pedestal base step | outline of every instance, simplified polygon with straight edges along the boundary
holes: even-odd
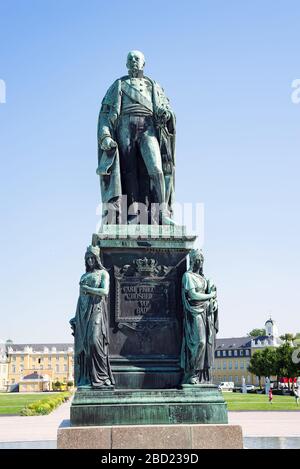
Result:
[[[70,413],[72,426],[139,425],[205,424],[228,424],[227,407],[223,397],[216,386],[210,385],[186,386],[181,389],[157,390],[99,390],[77,389],[72,403]]]
[[[241,426],[235,425],[148,425],[144,426],[138,425],[131,425],[129,426],[107,426],[85,427],[67,427],[58,429],[57,448],[62,449],[239,449],[243,448],[243,439]]]

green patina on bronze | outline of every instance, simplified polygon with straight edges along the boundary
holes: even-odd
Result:
[[[78,387],[71,406],[71,426],[178,424],[224,424],[228,423],[226,403],[218,388],[210,383],[218,321],[218,311],[215,285],[204,277],[202,269],[203,255],[193,248],[197,236],[187,234],[185,227],[175,225],[171,218],[174,197],[175,149],[175,116],[162,88],[153,80],[143,75],[145,62],[143,54],[138,51],[130,51],[127,59],[128,75],[115,81],[103,99],[98,122],[98,172],[103,203],[109,202],[112,212],[116,211],[118,220],[104,212],[102,226],[99,232],[94,234],[89,252],[87,273],[82,276],[77,311],[71,323],[75,333],[75,374]],[[149,215],[154,202],[160,204],[159,213],[154,225],[141,222],[136,211],[125,211],[120,200],[125,194],[127,206],[134,202],[145,204]],[[187,270],[187,257],[190,252],[190,266]]]
[[[160,220],[161,224],[173,224],[170,216],[174,199],[175,155],[175,116],[170,106],[169,101],[160,85],[153,80],[143,74],[145,63],[144,55],[139,51],[130,51],[127,58],[128,75],[116,80],[108,90],[102,102],[98,124],[98,164],[97,173],[100,178],[101,197],[103,203],[114,203],[117,208],[123,195],[127,197],[127,206],[132,208],[134,203],[150,204],[157,203],[163,206]],[[137,212],[133,211],[127,221],[135,223]]]
[[[130,424],[139,425],[170,424],[186,424],[213,423],[224,424],[228,423],[227,407],[222,396],[216,386],[210,385],[187,386],[182,389],[164,390],[133,390],[99,391],[85,390],[76,393],[71,409],[71,418],[72,426],[115,425],[126,425]]]
[[[210,382],[211,378],[211,370],[213,365],[215,348],[215,340],[218,329],[218,307],[216,299],[216,287],[207,279],[203,276],[203,264],[204,258],[201,250],[192,250],[189,255],[190,259],[190,269],[183,275],[182,282],[182,297],[184,313],[184,321],[183,326],[184,330],[181,357],[181,365],[184,370],[184,376],[183,383],[196,385],[202,382]]]

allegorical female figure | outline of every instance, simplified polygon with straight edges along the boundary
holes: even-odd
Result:
[[[108,347],[109,343],[109,334],[107,304],[107,296],[109,292],[109,274],[100,262],[100,250],[98,247],[88,246],[85,256],[86,273],[81,276],[80,283],[80,292],[75,317],[70,321],[75,337],[75,379],[77,387],[86,386],[103,389],[112,387],[114,383],[109,361]]]
[[[190,253],[190,266],[188,271],[183,275],[182,282],[182,296],[184,311],[184,324],[183,339],[181,355],[181,366],[184,372],[183,384],[197,384],[210,381],[210,370],[212,366],[214,357],[216,332],[218,332],[218,310],[216,298],[216,287],[209,282],[203,275],[203,264],[204,258],[202,252],[198,250],[192,250]]]

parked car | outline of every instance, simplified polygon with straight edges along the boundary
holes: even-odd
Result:
[[[250,384],[246,384],[246,387],[247,391],[251,391],[255,390],[255,386]]]
[[[255,391],[255,386],[250,384],[246,384],[246,388],[247,392],[251,392]],[[243,387],[241,387],[240,390],[241,394],[243,391]]]
[[[219,386],[218,385],[219,390],[224,391],[233,391],[234,385],[234,383],[232,382],[221,382]]]

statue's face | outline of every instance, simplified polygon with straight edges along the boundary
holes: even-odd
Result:
[[[198,258],[197,257],[194,263],[194,269],[195,271],[199,271],[201,269],[203,264],[202,259]]]
[[[95,259],[93,255],[88,255],[86,258],[87,265],[91,268],[93,268],[95,265]]]
[[[142,71],[144,67],[145,63],[145,59],[143,53],[139,51],[130,51],[127,57],[127,65],[126,63],[129,72],[137,73],[138,71]]]

